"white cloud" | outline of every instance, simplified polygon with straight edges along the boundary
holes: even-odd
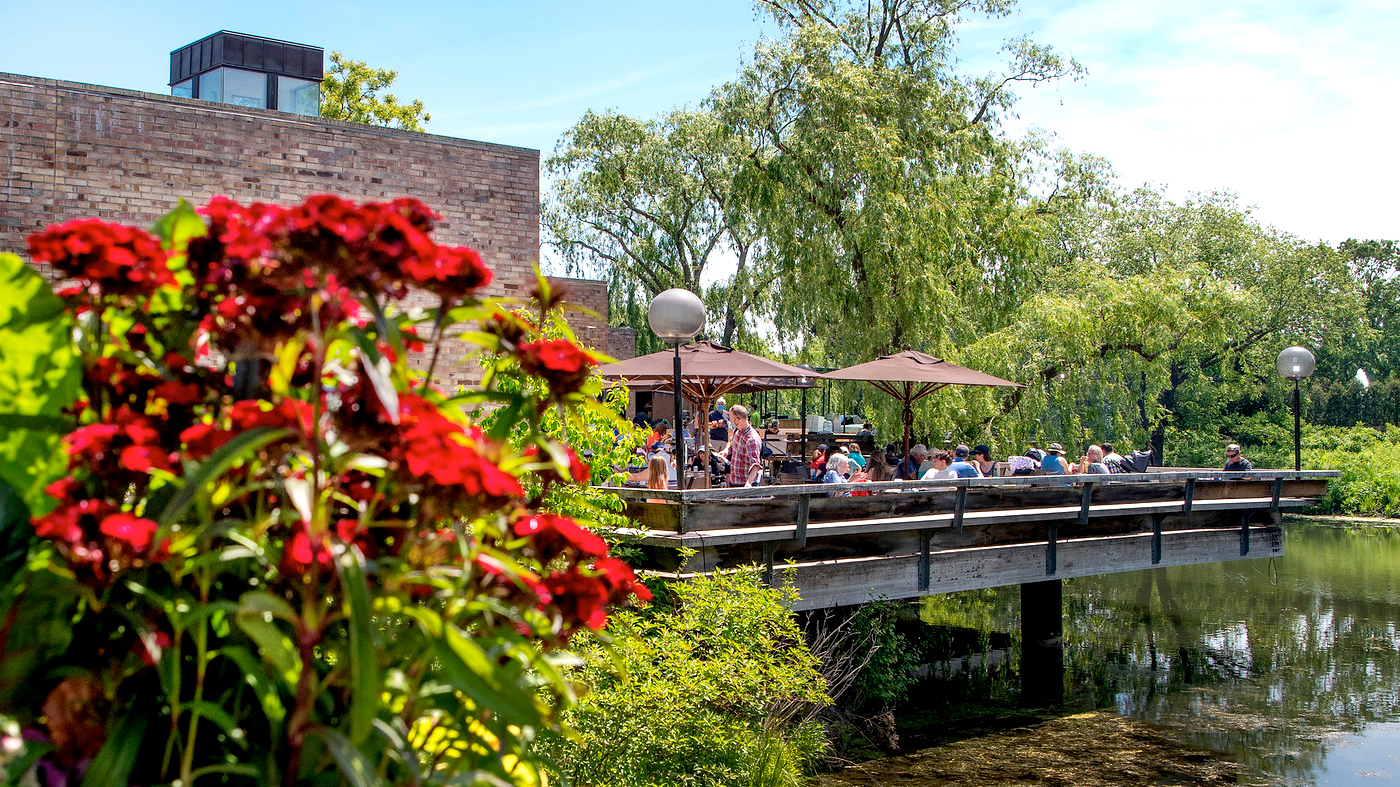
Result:
[[[1107,156],[1128,185],[1150,181],[1170,184],[1172,196],[1218,188],[1235,190],[1246,204],[1258,205],[1261,220],[1306,238],[1336,242],[1349,237],[1398,237],[1400,232],[1387,199],[1391,184],[1400,180],[1400,158],[1392,150],[1400,113],[1393,96],[1400,69],[1395,42],[1400,36],[1400,18],[1380,3],[1322,8],[1289,3],[1184,1],[1169,3],[1130,3],[1119,0],[1062,1],[1029,8],[1012,20],[972,25],[966,43],[983,52],[992,40],[1027,33],[1079,58],[1091,72],[1084,80],[1026,91],[1018,105],[1021,126],[1052,129],[1066,147]]]

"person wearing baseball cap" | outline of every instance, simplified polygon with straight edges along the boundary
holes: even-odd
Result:
[[[964,478],[975,478],[982,477],[981,471],[970,461],[970,449],[965,445],[958,445],[954,452],[954,462],[947,467],[953,477]]]
[[[1068,468],[1063,458],[1064,452],[1062,445],[1056,442],[1050,444],[1046,450],[1046,454],[1042,459],[1040,465],[1043,474],[1068,474]]]
[[[1223,469],[1226,471],[1250,471],[1254,469],[1251,461],[1245,458],[1241,454],[1241,447],[1237,444],[1231,444],[1227,445],[1226,452],[1227,460]]]
[[[983,477],[995,477],[997,474],[997,467],[991,456],[991,448],[983,443],[973,447],[971,454],[972,463],[976,467]]]

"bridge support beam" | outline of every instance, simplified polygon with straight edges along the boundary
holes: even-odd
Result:
[[[1021,660],[1022,703],[1034,707],[1059,704],[1064,700],[1064,677],[1062,581],[1057,579],[1020,584],[1022,650]]]

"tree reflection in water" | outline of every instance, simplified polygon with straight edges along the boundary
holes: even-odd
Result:
[[[1285,557],[1134,572],[1066,581],[1064,588],[1068,713],[1092,705],[1152,723],[1181,743],[1221,753],[1274,784],[1312,784],[1339,733],[1356,732],[1373,722],[1400,722],[1400,532],[1380,528],[1340,529],[1297,519],[1284,525]],[[966,624],[983,631],[1018,631],[1016,587],[924,599],[923,620],[943,625]],[[925,710],[929,698],[954,696],[983,703],[1016,697],[1018,654],[1014,644],[1005,670],[961,676],[956,682],[918,692]],[[964,713],[947,706],[950,716]],[[1394,770],[1394,762],[1377,764]]]

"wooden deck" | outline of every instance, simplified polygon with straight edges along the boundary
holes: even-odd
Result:
[[[1336,471],[1257,470],[1245,473],[1175,469],[1131,475],[1045,476],[849,484],[813,484],[677,492],[608,488],[623,499],[654,570],[680,577],[755,564],[762,566],[769,581],[793,581],[802,598],[795,609],[812,609],[890,599],[1165,566],[1282,556],[1281,511],[1316,504]],[[827,497],[848,490],[873,492],[869,497]]]

